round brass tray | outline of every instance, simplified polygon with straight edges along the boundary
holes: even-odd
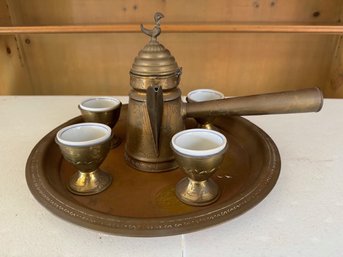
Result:
[[[28,159],[26,167],[26,179],[30,190],[36,199],[51,212],[64,219],[79,225],[100,231],[119,235],[132,236],[165,236],[191,232],[223,222],[239,215],[256,205],[267,196],[277,181],[280,170],[280,157],[276,146],[269,136],[259,128],[250,122],[240,117],[219,118],[213,123],[227,136],[229,143],[229,149],[220,170],[212,177],[220,186],[222,192],[218,201],[208,206],[202,207],[191,207],[180,202],[175,195],[175,185],[184,175],[180,169],[161,173],[153,173],[141,172],[129,167],[126,163],[124,157],[124,142],[117,148],[112,150],[101,167],[113,175],[113,182],[110,188],[99,194],[91,196],[79,196],[71,194],[66,187],[67,181],[75,169],[63,159],[54,139],[58,130],[65,126],[82,121],[79,116],[58,127],[45,136],[33,149]],[[126,118],[127,104],[122,109],[121,117],[116,127],[116,133],[125,141]]]

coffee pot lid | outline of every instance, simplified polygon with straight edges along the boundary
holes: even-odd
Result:
[[[139,52],[137,57],[135,59],[130,72],[135,75],[148,76],[162,76],[174,74],[180,70],[174,58],[171,54],[169,50],[165,48],[162,44],[157,41],[157,37],[160,35],[161,31],[160,24],[160,20],[165,16],[161,13],[157,12],[154,16],[155,24],[154,28],[152,30],[146,29],[141,23],[141,31],[145,34],[151,37],[149,43],[145,45],[143,49]]]

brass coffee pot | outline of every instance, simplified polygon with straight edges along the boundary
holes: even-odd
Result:
[[[205,102],[185,103],[181,101],[181,92],[178,87],[182,71],[171,54],[157,39],[161,32],[160,21],[164,16],[160,12],[154,15],[155,24],[154,28],[150,30],[141,25],[142,32],[152,38],[143,48],[135,59],[130,72],[130,84],[132,89],[129,95],[127,122],[127,134],[125,150],[125,157],[129,165],[139,170],[151,172],[167,171],[177,167],[170,145],[170,141],[173,135],[185,128],[184,119],[188,117],[201,117],[231,115],[249,115],[272,114],[307,112],[317,112],[322,108],[323,98],[321,91],[317,88],[249,96],[230,98]]]

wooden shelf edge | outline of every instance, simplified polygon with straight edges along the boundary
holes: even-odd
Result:
[[[343,26],[339,25],[278,25],[264,24],[257,25],[235,24],[166,24],[161,26],[163,32],[176,33],[183,33],[187,32],[192,33],[304,33],[327,34],[343,34]],[[140,24],[116,24],[114,25],[69,25],[47,26],[18,26],[6,27],[4,26],[0,27],[0,35],[23,34],[34,34],[57,33],[135,33],[140,32]],[[147,24],[146,27],[153,27],[153,24]]]

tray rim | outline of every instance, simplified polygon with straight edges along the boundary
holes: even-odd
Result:
[[[35,145],[28,158],[26,165],[26,179],[29,189],[36,200],[52,213],[65,220],[78,225],[95,230],[115,235],[147,237],[158,236],[167,236],[193,232],[208,227],[213,226],[236,217],[257,205],[268,195],[275,185],[279,177],[281,166],[281,161],[279,152],[276,145],[270,137],[261,129],[251,122],[241,117],[229,117],[238,120],[253,129],[259,135],[270,154],[266,170],[263,174],[265,176],[260,183],[254,184],[254,187],[250,189],[248,194],[233,197],[231,205],[226,202],[219,205],[214,209],[210,206],[195,213],[155,218],[139,218],[115,216],[90,209],[84,206],[78,205],[66,198],[54,189],[43,174],[43,154],[54,139],[57,132],[62,127],[81,121],[81,115],[74,118],[58,126],[47,134]]]

